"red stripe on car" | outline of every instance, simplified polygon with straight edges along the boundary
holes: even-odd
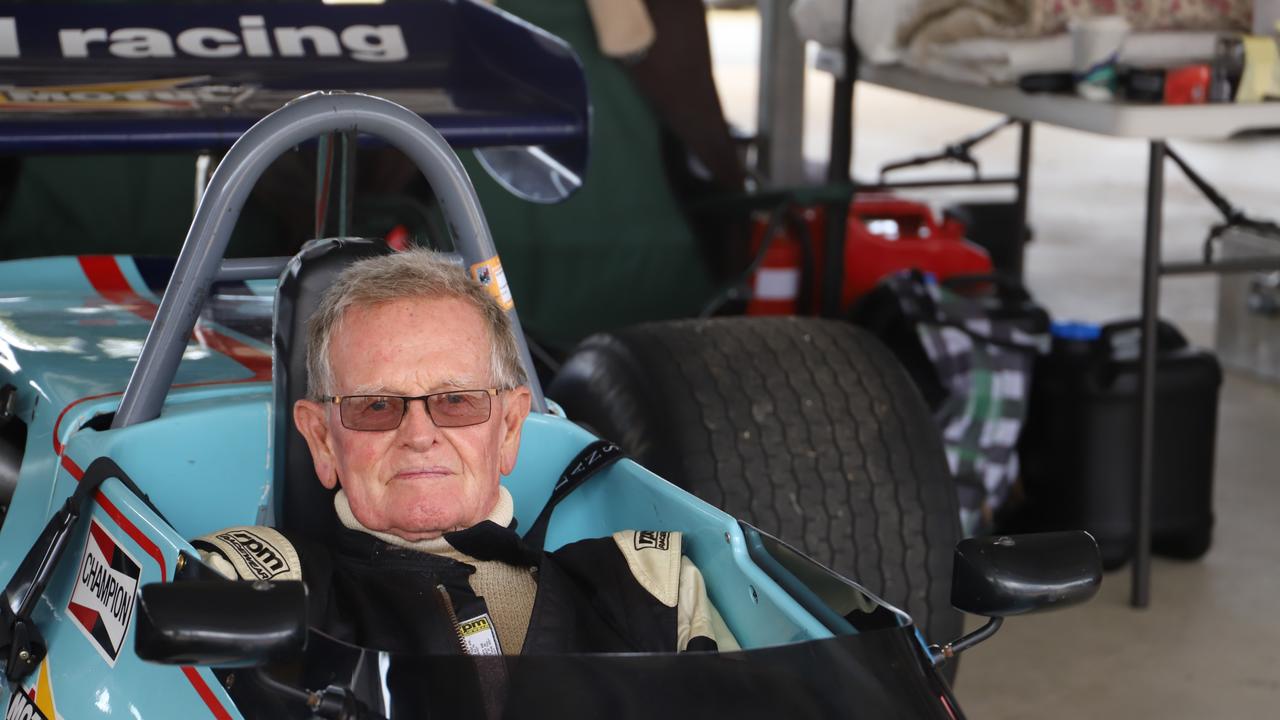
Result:
[[[148,321],[154,320],[158,310],[158,306],[140,295],[134,290],[121,270],[115,257],[110,255],[86,255],[77,258],[86,278],[100,295]],[[241,341],[197,324],[193,334],[201,344],[234,360],[253,373],[252,380],[266,380],[271,378],[271,359],[269,354]]]
[[[224,709],[204,679],[194,667],[184,665],[181,670],[201,698],[212,712],[214,716],[220,720],[231,720],[232,716]]]
[[[82,256],[77,259],[86,277],[97,292],[109,301],[116,303],[146,320],[154,320],[159,307],[139,295],[130,285],[113,256]],[[251,372],[252,376],[246,379],[179,384],[173,387],[187,387],[260,381],[271,379],[271,357],[261,350],[211,329],[197,327],[194,334],[202,344],[233,359]],[[99,491],[94,497],[95,502],[150,556],[159,564],[162,581],[167,580],[167,568],[161,549]],[[181,670],[196,692],[215,717],[221,720],[232,718],[204,679],[194,667],[184,665]],[[123,394],[117,391],[81,398],[67,405],[55,421],[52,440],[55,452],[60,456],[62,465],[79,483],[84,471],[68,456],[64,454],[58,431],[63,418],[72,407],[87,401]]]

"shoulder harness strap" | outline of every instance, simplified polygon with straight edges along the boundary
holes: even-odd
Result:
[[[625,456],[619,446],[609,441],[597,440],[586,446],[568,465],[553,488],[550,498],[523,538],[526,544],[537,549],[542,549],[551,515],[558,504],[578,487],[597,473]]]

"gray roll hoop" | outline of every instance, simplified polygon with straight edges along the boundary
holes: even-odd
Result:
[[[415,163],[431,185],[454,235],[455,248],[469,268],[497,265],[497,252],[480,204],[463,166],[444,138],[416,113],[390,101],[357,93],[315,92],[296,99],[257,122],[230,149],[212,177],[198,207],[167,288],[112,423],[112,428],[126,427],[158,416],[197,318],[220,267],[231,233],[252,188],[269,165],[280,155],[304,141],[327,133],[348,131],[375,135],[398,148]],[[528,374],[536,412],[545,412],[546,406],[519,320],[511,303],[504,303],[512,321],[522,361]]]

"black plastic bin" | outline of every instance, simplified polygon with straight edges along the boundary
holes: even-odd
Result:
[[[1139,322],[1129,321],[1100,327],[1075,324],[1055,325],[1053,353],[1039,360],[1034,372],[1028,419],[1019,446],[1029,520],[1040,529],[1086,529],[1097,538],[1105,567],[1116,568],[1130,559],[1134,535],[1133,522],[1140,442]],[[1209,351],[1189,346],[1176,327],[1161,321],[1158,334],[1152,524],[1152,548],[1155,553],[1192,560],[1204,554],[1210,546],[1213,522],[1212,487],[1217,410],[1222,374],[1217,358]]]

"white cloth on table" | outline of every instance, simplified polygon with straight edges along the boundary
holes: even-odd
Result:
[[[979,84],[1010,84],[1028,73],[1067,72],[1073,68],[1071,35],[1064,34],[1028,39],[976,38],[939,45],[914,44],[903,58],[903,64],[925,73],[958,81]],[[1219,32],[1137,32],[1126,39],[1120,58],[1120,63],[1137,66],[1170,66],[1208,61],[1213,58]]]
[[[851,26],[862,60],[875,64],[903,64],[925,73],[958,81],[980,84],[1011,84],[1025,74],[1072,70],[1072,44],[1068,33],[1027,36],[1034,28],[1008,25],[999,8],[1012,15],[1039,16],[1028,9],[1040,6],[1041,0],[904,0],[856,2]],[[1213,58],[1218,31],[1208,30],[1139,31],[1128,37],[1120,61],[1137,66],[1168,66],[1206,61]],[[842,21],[845,2],[841,0],[795,0],[790,11],[800,37],[836,48],[842,43]],[[973,22],[966,24],[938,10],[949,7],[966,9]],[[983,26],[992,31],[992,35],[971,36]],[[900,43],[906,33],[913,42],[905,49]],[[932,26],[947,22],[946,32]],[[1048,21],[1041,18],[1038,25],[1048,27]]]

